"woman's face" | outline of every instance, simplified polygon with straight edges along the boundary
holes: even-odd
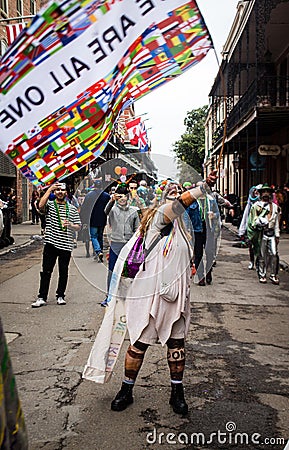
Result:
[[[180,197],[181,193],[182,195],[182,190],[180,186],[176,184],[175,185],[171,185],[168,189],[168,193],[166,199],[169,200],[174,200]]]

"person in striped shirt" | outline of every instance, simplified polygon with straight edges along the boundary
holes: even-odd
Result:
[[[66,305],[65,294],[68,278],[68,270],[72,251],[74,247],[74,232],[80,231],[81,225],[81,221],[76,207],[71,204],[66,200],[67,193],[66,184],[57,182],[49,187],[39,202],[39,210],[46,213],[46,226],[42,265],[42,272],[40,272],[40,285],[38,297],[31,307],[36,308],[46,305],[50,283],[52,273],[57,260],[59,268],[58,284],[56,293],[57,305]],[[54,200],[49,199],[52,192],[56,195]]]

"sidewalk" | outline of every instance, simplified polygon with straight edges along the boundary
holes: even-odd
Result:
[[[8,253],[24,246],[29,245],[34,241],[33,236],[39,236],[41,239],[41,232],[40,225],[31,225],[30,220],[21,224],[13,224],[12,229],[12,235],[15,240],[14,244],[4,248],[5,249],[0,250],[0,257]],[[289,267],[289,234],[282,233],[280,238],[279,247],[279,251],[281,267]],[[236,242],[238,239],[238,231],[237,227],[233,226],[232,224],[223,222],[223,226],[229,230],[236,235]]]
[[[283,233],[281,233],[280,238],[278,249],[279,254],[280,258],[280,267],[284,270],[289,270],[289,234]],[[223,226],[229,230],[236,235],[236,242],[238,239],[238,228],[230,223],[227,223],[223,222]]]
[[[12,224],[12,232],[11,234],[15,241],[14,244],[7,246],[0,250],[0,257],[10,252],[18,251],[17,249],[22,247],[27,246],[34,242],[33,236],[41,236],[41,230],[40,225],[31,225],[31,221],[27,221],[20,224]]]

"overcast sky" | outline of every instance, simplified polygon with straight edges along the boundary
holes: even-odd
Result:
[[[137,101],[135,104],[136,115],[147,113],[142,119],[149,119],[145,121],[146,128],[152,128],[147,132],[152,145],[152,153],[166,155],[172,157],[173,155],[170,151],[174,142],[180,139],[181,135],[185,132],[184,120],[188,111],[202,106],[208,104],[208,95],[218,70],[217,60],[213,50],[210,50],[206,57],[198,64],[176,79],[157,89],[142,99]],[[198,4],[213,40],[219,61],[221,61],[221,52],[224,45],[234,19],[237,9],[238,0],[198,0]]]

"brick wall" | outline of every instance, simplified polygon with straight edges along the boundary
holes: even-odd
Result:
[[[10,19],[21,15],[26,16],[34,15],[37,10],[46,2],[38,0],[22,0],[23,10],[21,11],[17,11],[17,4],[22,3],[15,0],[2,0],[1,2],[2,10],[0,7],[0,57],[7,50],[7,43],[6,24],[14,24],[22,21],[22,19],[3,21],[3,19]],[[15,190],[16,200],[15,222],[20,223],[24,220],[29,220],[29,200],[31,197],[33,186],[25,179],[23,177],[19,171],[16,171],[16,179],[15,177],[11,183],[11,176],[8,180],[9,173],[7,173],[7,181],[5,184],[5,172],[1,174],[1,181],[3,185],[11,186]],[[24,19],[26,23],[30,19]]]

